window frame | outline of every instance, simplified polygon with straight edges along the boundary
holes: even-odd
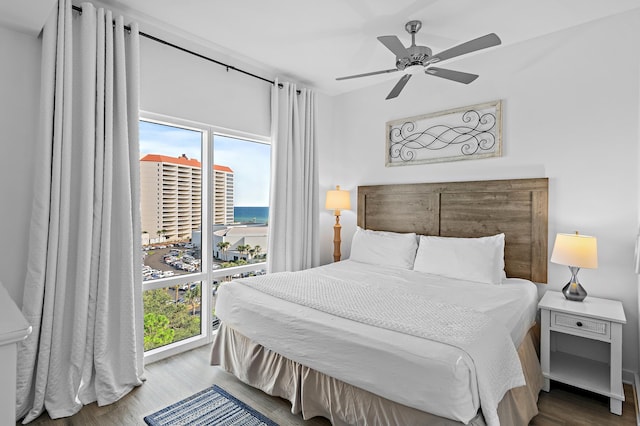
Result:
[[[201,174],[202,185],[201,190],[201,271],[193,273],[147,281],[143,281],[142,292],[150,290],[178,285],[188,281],[201,282],[201,327],[200,334],[186,339],[156,348],[144,352],[144,363],[148,364],[212,342],[215,333],[212,329],[212,289],[213,280],[238,273],[266,268],[265,262],[222,269],[213,269],[213,232],[205,232],[206,228],[212,229],[214,216],[213,206],[214,192],[213,183],[214,148],[214,141],[216,136],[221,136],[271,145],[271,138],[250,133],[166,115],[140,110],[139,115],[139,120],[158,124],[182,128],[202,133],[201,160],[202,167]]]

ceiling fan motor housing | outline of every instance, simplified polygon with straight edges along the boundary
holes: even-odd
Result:
[[[401,58],[397,58],[396,66],[399,70],[403,70],[409,66],[415,65],[419,65],[426,66],[428,60],[432,55],[432,50],[425,46],[418,46],[414,45],[406,48],[410,55],[406,57]]]

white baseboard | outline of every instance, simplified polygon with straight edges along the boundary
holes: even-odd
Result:
[[[635,380],[635,375],[636,377],[638,373],[634,371],[626,369],[622,369],[622,379],[623,383],[634,384]]]

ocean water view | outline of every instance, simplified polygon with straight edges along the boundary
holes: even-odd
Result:
[[[234,218],[235,222],[263,223],[267,223],[268,219],[269,211],[269,207],[254,207],[238,206],[234,206]]]

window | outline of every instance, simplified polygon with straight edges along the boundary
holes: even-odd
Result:
[[[218,325],[215,315],[215,296],[219,284],[238,276],[265,272],[270,168],[270,146],[267,140],[227,131],[223,134],[214,127],[150,114],[142,114],[140,125],[140,183],[142,242],[145,361],[150,362],[208,342]]]
[[[265,266],[267,251],[268,222],[269,206],[270,158],[271,149],[270,145],[243,138],[236,137],[215,133],[213,146],[215,194],[225,200],[225,205],[220,201],[217,207],[221,212],[215,216],[212,246],[213,251],[212,306],[212,325],[214,329],[218,326],[215,310],[215,293],[219,284],[236,277],[266,273]],[[223,209],[225,219],[232,221],[224,223],[217,218],[222,217]]]

